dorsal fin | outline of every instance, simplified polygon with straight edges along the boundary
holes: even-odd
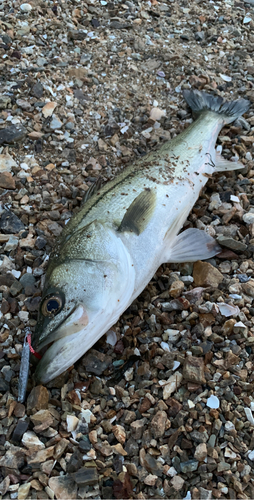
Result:
[[[90,185],[84,196],[82,200],[81,205],[82,206],[98,191],[100,190],[103,184],[103,179],[100,175],[97,180]]]

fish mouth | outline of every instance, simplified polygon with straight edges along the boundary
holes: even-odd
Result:
[[[77,340],[87,329],[89,322],[87,311],[82,304],[77,304],[70,312],[60,324],[60,326],[51,331],[48,336],[36,345],[36,354],[40,354],[41,358],[37,364],[34,376],[36,381],[46,383],[58,376],[72,365],[83,354],[80,354],[80,346]]]
[[[82,304],[77,304],[79,305],[73,307],[69,313],[58,326],[55,327],[47,336],[37,343],[36,348],[38,352],[42,355],[44,354],[45,350],[44,348],[48,347],[49,349],[49,345],[62,338],[64,338],[79,332],[82,329],[88,325],[89,321],[88,315],[86,310]]]

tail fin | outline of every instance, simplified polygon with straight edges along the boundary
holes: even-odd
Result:
[[[183,90],[183,96],[187,103],[195,114],[200,114],[202,111],[207,110],[220,114],[224,122],[228,124],[234,121],[248,110],[250,104],[249,100],[241,99],[235,101],[227,102],[221,97],[210,94],[196,90],[189,90],[185,89],[187,90]]]

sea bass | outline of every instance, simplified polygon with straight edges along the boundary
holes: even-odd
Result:
[[[220,97],[197,91],[184,90],[184,98],[198,118],[189,127],[171,141],[165,142],[159,150],[151,152],[123,170],[116,178],[92,193],[78,213],[67,224],[57,241],[49,260],[36,329],[32,337],[32,352],[42,353],[46,350],[37,366],[35,374],[37,380],[46,383],[73,365],[117,321],[119,317],[146,286],[162,263],[193,262],[197,260],[210,258],[220,251],[216,241],[205,232],[197,229],[188,229],[178,235],[189,213],[199,196],[201,190],[213,172],[240,169],[242,164],[228,161],[216,153],[215,148],[217,136],[224,125],[230,123],[247,111],[250,103],[243,99],[227,103]]]

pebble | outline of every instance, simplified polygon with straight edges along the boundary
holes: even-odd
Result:
[[[248,213],[247,213],[243,215],[243,219],[246,224],[253,224],[254,222],[254,213],[250,212]]]
[[[33,449],[35,452],[35,450],[44,449],[45,447],[44,443],[41,441],[35,433],[31,431],[28,431],[24,433],[22,439],[22,444],[28,448],[29,449]]]
[[[217,238],[217,242],[221,245],[234,251],[244,252],[247,248],[247,245],[241,241],[238,241],[232,238],[226,236],[220,235]]]
[[[11,190],[15,189],[15,180],[10,172],[2,172],[0,176],[0,187],[6,189]]]
[[[55,116],[54,115],[50,123],[50,128],[53,130],[62,129],[60,128],[64,125],[63,124],[60,120],[60,119]]]
[[[54,494],[57,499],[63,499],[67,498],[70,499],[76,499],[77,497],[77,486],[74,481],[71,477],[66,475],[61,475],[63,476],[53,477],[49,478],[48,485],[50,489],[54,492]]]
[[[28,496],[30,491],[31,483],[23,483],[25,484],[21,484],[18,489],[18,500],[27,500],[25,499],[29,497]]]
[[[25,4],[21,4],[20,7],[21,11],[26,13],[30,13],[32,9],[32,6],[28,3],[23,3]]]
[[[11,126],[4,128],[0,130],[0,145],[5,144],[5,143],[10,144],[23,140],[26,136],[27,132],[25,128],[26,127],[21,126],[11,125]]]
[[[163,399],[166,400],[170,397],[172,393],[174,393],[176,389],[180,386],[183,376],[180,372],[175,372],[167,381],[163,388]]]
[[[206,262],[199,261],[195,263],[194,262],[193,272],[193,276],[195,285],[198,287],[202,287],[211,286],[217,288],[219,284],[223,281],[223,275],[213,266],[210,263]]]
[[[197,470],[199,463],[197,460],[192,459],[185,462],[180,463],[180,467],[182,472],[185,473],[193,472],[193,471]]]
[[[8,154],[0,154],[0,173],[5,172],[11,172],[13,168],[18,166],[17,164],[11,155],[7,153]]]
[[[204,369],[204,362],[203,358],[193,357],[195,356],[191,356],[187,357],[184,363],[183,370],[183,378],[188,381],[200,384],[204,384],[205,382]]]
[[[217,396],[211,395],[207,400],[206,405],[210,408],[214,409],[218,409],[220,406],[220,402]]]
[[[194,455],[194,458],[199,461],[204,461],[207,456],[207,447],[206,443],[200,443],[196,448]]]

